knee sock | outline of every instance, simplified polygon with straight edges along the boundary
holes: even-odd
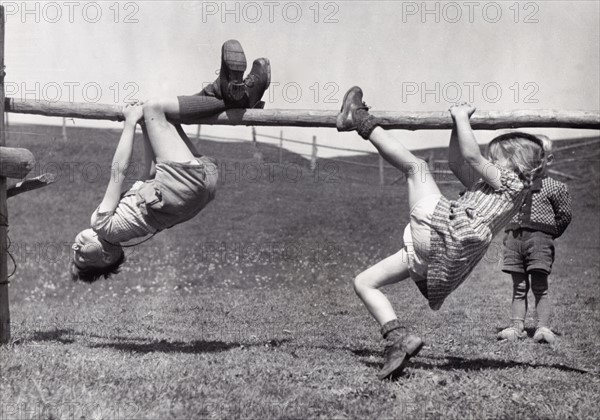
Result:
[[[537,321],[537,327],[549,327],[549,320],[551,313],[551,305],[548,294],[548,286],[547,275],[543,274],[538,275],[532,275],[531,288],[535,298]]]
[[[224,101],[212,96],[195,95],[193,96],[180,96],[178,97],[180,109],[180,115],[181,119],[198,118],[210,116],[218,114],[229,108]]]
[[[529,289],[529,282],[527,277],[522,278],[513,279],[513,298],[511,308],[511,318],[513,326],[517,328],[518,332],[524,330],[524,322],[527,310],[527,296]]]

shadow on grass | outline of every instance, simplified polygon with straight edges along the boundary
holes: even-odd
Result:
[[[169,341],[165,340],[155,341],[151,341],[146,338],[114,336],[107,337],[96,334],[85,335],[70,329],[56,329],[47,331],[38,331],[25,338],[17,340],[15,344],[21,345],[44,342],[56,342],[64,344],[71,344],[76,343],[75,336],[94,338],[105,340],[119,340],[102,343],[93,344],[85,343],[89,348],[104,348],[130,352],[143,353],[153,353],[157,352],[168,353],[186,353],[197,354],[227,351],[234,348],[247,347],[278,347],[287,342],[289,339],[248,342],[231,342],[200,340],[186,341]]]
[[[73,330],[67,329],[53,329],[55,330],[41,331],[36,331],[30,335],[26,337],[22,338],[18,338],[14,341],[16,345],[20,345],[36,343],[41,342],[58,342],[64,344],[71,344],[75,342],[74,336],[75,334]]]
[[[289,340],[271,340],[264,342],[255,342],[249,343],[196,340],[189,342],[161,340],[157,342],[142,343],[126,342],[113,342],[90,345],[91,348],[111,348],[116,350],[140,353],[153,353],[157,352],[168,353],[185,353],[198,354],[227,351],[234,348],[247,347],[262,347],[266,346],[277,347]]]
[[[436,360],[447,360],[447,362],[442,364],[425,363],[417,360],[411,360],[410,366],[416,368],[450,370],[457,370],[472,371],[488,369],[502,369],[518,367],[536,368],[548,368],[555,369],[566,372],[573,372],[585,374],[590,372],[588,371],[559,364],[536,364],[525,362],[478,358],[470,359],[459,357],[454,357],[448,356],[441,358],[422,356],[416,356],[422,359],[425,358]]]
[[[471,359],[459,357],[446,356],[441,358],[428,356],[416,356],[418,357],[409,361],[408,368],[419,368],[429,370],[433,370],[437,369],[449,371],[450,370],[462,370],[466,372],[484,370],[494,370],[521,367],[531,368],[535,369],[540,368],[545,368],[556,369],[560,371],[584,374],[590,373],[588,371],[560,364],[536,364],[525,362],[477,358]],[[355,354],[362,357],[367,356],[372,356],[381,357],[381,353],[365,349],[351,350]],[[383,363],[369,360],[363,360],[362,363],[368,367],[380,369]],[[419,359],[429,359],[447,362],[438,364],[420,361]],[[404,371],[399,377],[406,376]]]

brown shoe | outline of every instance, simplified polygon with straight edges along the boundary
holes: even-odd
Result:
[[[259,58],[254,60],[252,69],[244,81],[246,98],[247,100],[245,104],[247,108],[255,108],[259,103],[264,93],[269,87],[271,79],[270,61],[266,58]],[[261,104],[264,108],[264,103]]]
[[[417,355],[424,345],[423,341],[415,335],[410,334],[402,339],[398,339],[385,346],[384,355],[385,362],[378,376],[381,380],[399,375],[405,367],[409,359]]]
[[[246,58],[241,44],[236,40],[228,40],[223,44],[221,52],[221,66],[219,75],[220,93],[225,102],[236,102],[243,99],[245,92],[244,75],[247,65]]]
[[[367,111],[369,108],[363,101],[363,93],[360,87],[354,86],[345,94],[340,112],[337,117],[336,124],[337,131],[349,131],[356,130],[359,122],[360,116],[358,119],[355,113],[359,110]],[[365,118],[369,115],[365,113],[361,118]]]

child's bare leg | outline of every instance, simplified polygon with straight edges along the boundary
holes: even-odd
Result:
[[[422,199],[432,195],[442,195],[429,169],[427,162],[417,157],[402,145],[400,141],[384,130],[380,127],[376,127],[372,132],[369,139],[379,152],[384,159],[394,166],[402,171],[406,175],[408,187],[409,208],[411,208]]]
[[[357,276],[354,281],[354,289],[369,311],[381,326],[381,332],[386,342],[384,353],[384,364],[378,376],[383,379],[401,372],[410,358],[416,356],[423,346],[422,340],[415,335],[407,334],[405,326],[398,319],[389,301],[379,289],[383,286],[399,282],[409,277],[407,251],[404,249],[399,252],[386,258]]]
[[[186,144],[194,156],[201,156],[200,152],[198,151],[196,147],[184,131],[180,124],[175,124],[175,127],[178,133],[182,139]]]
[[[401,281],[409,277],[408,266],[408,259],[405,249],[386,258],[358,275],[354,280],[354,290],[363,302],[373,317],[382,325],[397,318],[391,304],[387,298],[379,289],[383,286],[393,284]]]
[[[441,195],[438,187],[430,173],[427,163],[423,160],[418,158],[389,133],[379,127],[377,119],[368,113],[366,105],[362,101],[363,94],[361,89],[355,86],[348,91],[344,98],[341,110],[337,117],[336,126],[339,131],[346,131],[355,130],[365,139],[369,139],[378,150],[382,157],[405,174],[407,178],[409,197],[409,207],[411,208],[422,199],[431,195]]]
[[[193,160],[194,156],[185,142],[181,137],[174,126],[167,119],[167,115],[178,115],[179,111],[179,104],[176,98],[170,99],[155,100],[151,99],[143,103],[144,121],[152,150],[157,159],[178,162],[187,162]]]
[[[147,129],[144,122],[142,121],[141,125],[144,142],[144,166],[141,178],[141,180],[149,179],[154,177],[155,173],[155,169],[156,157],[153,151],[151,143],[149,138]]]

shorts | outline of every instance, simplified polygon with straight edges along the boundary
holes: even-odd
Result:
[[[504,239],[504,259],[502,271],[509,273],[528,273],[532,271],[539,271],[550,275],[555,256],[555,252],[554,239],[552,235],[539,231],[535,231],[523,229],[508,231]]]
[[[431,228],[432,217],[441,195],[432,195],[422,199],[415,204],[410,212],[410,223],[405,227],[403,238],[408,258],[409,272],[414,281],[422,281],[427,275],[430,250]]]
[[[200,212],[215,197],[218,177],[218,169],[215,159],[203,156],[191,162],[185,163],[157,160],[155,178],[147,181],[137,190],[137,204],[151,226],[158,230],[166,229],[190,219]]]

